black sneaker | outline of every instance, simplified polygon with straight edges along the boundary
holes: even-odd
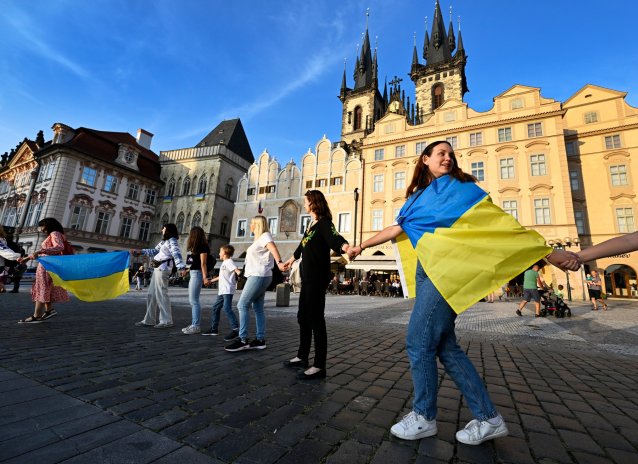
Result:
[[[224,341],[231,341],[239,337],[239,330],[237,329],[233,329],[224,339]]]
[[[252,340],[249,344],[249,349],[257,349],[261,350],[266,348],[266,345],[265,340],[261,340],[255,339],[256,340]]]
[[[214,329],[208,329],[210,330],[203,331],[202,330],[201,335],[210,336],[215,336],[219,335],[219,334],[218,330]]]
[[[251,347],[248,341],[241,340],[239,339],[229,345],[228,344],[225,348],[226,351],[233,352],[250,349]]]

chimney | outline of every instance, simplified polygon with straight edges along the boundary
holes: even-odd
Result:
[[[154,134],[151,133],[141,128],[137,130],[137,143],[143,147],[150,150],[152,139]]]

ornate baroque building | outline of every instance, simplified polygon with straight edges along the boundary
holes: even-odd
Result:
[[[46,143],[41,131],[35,141],[25,140],[9,155],[3,156],[0,172],[0,216],[3,226],[16,227],[20,242],[27,252],[38,249],[45,237],[37,231],[37,223],[42,218],[53,217],[59,220],[65,229],[67,238],[79,252],[99,252],[142,247],[147,245],[161,182],[158,156],[150,150],[152,135],[140,128],[136,139],[128,133],[100,131],[82,127],[75,129],[57,122],[53,127],[53,139]]]
[[[151,239],[151,247],[161,239],[161,226],[166,223],[175,223],[180,233],[180,245],[185,254],[187,240],[190,229],[195,226],[201,226],[207,234],[212,253],[215,257],[219,247],[230,242],[231,234],[231,223],[237,195],[237,185],[253,162],[254,158],[240,119],[224,120],[194,147],[160,152],[161,176],[164,186],[161,195],[162,201],[158,208]]]

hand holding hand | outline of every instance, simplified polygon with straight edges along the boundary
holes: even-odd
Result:
[[[572,252],[564,250],[555,250],[546,258],[550,263],[558,267],[563,270],[577,271],[580,267],[582,265],[582,261],[578,255]]]
[[[355,246],[353,247],[349,247],[348,251],[348,255],[350,259],[350,260],[354,260],[357,256],[361,254],[362,250],[360,246]]]
[[[287,270],[286,268],[286,264],[282,262],[278,262],[277,265],[281,272],[285,272]]]
[[[293,255],[292,257],[283,264],[286,266],[286,270],[290,270],[292,266],[296,260],[295,259]]]

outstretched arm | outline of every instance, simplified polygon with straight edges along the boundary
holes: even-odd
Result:
[[[586,262],[601,258],[607,257],[638,250],[638,232],[634,232],[629,234],[614,238],[593,246],[580,251],[578,255],[583,262]]]
[[[362,242],[361,245],[349,248],[348,253],[350,259],[352,259],[360,254],[366,248],[380,244],[386,242],[395,238],[400,235],[403,230],[400,225],[392,225],[387,227],[375,235]]]

